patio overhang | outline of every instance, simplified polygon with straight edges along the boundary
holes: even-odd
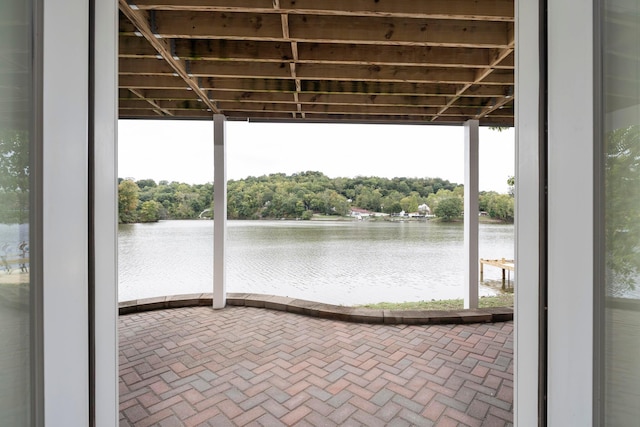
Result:
[[[462,124],[468,120],[478,120],[482,126],[514,126],[514,0],[395,0],[391,1],[339,0],[318,1],[306,0],[119,0],[119,118],[211,120],[212,114],[221,114],[231,120],[350,122],[424,124]]]

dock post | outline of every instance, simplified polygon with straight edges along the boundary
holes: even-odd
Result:
[[[505,290],[506,289],[505,284],[505,273],[506,269],[503,268],[502,271],[502,290]]]
[[[481,258],[480,263],[480,282],[483,282],[483,267],[484,265]]]

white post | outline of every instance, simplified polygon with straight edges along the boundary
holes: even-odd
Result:
[[[226,262],[225,258],[227,227],[227,190],[226,167],[226,120],[224,115],[216,114],[213,116],[214,122],[214,268],[213,299],[213,309],[219,309],[224,308],[226,304]]]
[[[549,0],[548,5],[548,142],[547,273],[548,279],[547,378],[548,426],[583,426],[598,425],[601,420],[593,419],[594,387],[597,383],[594,373],[594,356],[598,356],[600,348],[594,348],[594,193],[594,157],[597,153],[594,144],[598,136],[594,115],[597,101],[594,97],[595,79],[594,68],[599,58],[594,49],[594,14],[597,9],[578,0]]]
[[[42,271],[32,270],[37,285],[42,285],[42,306],[33,308],[42,310],[42,347],[40,355],[45,359],[35,361],[44,368],[43,378],[36,378],[44,388],[44,420],[41,425],[54,426],[76,426],[87,425],[89,421],[89,363],[88,246],[89,242],[88,223],[89,190],[88,159],[88,120],[89,2],[81,0],[59,0],[43,2],[42,63],[42,110],[36,120],[41,120],[42,152],[30,154],[39,157],[40,172],[36,172],[37,187],[33,189],[40,198],[36,205],[31,208],[38,217],[33,231],[40,248],[30,248],[36,252],[30,259],[41,260]],[[66,104],[61,109],[61,99]]]
[[[118,424],[118,354],[117,239],[118,207],[117,184],[117,109],[118,84],[117,48],[118,8],[117,3],[112,1],[96,1],[94,12],[95,16],[93,48],[95,52],[94,74],[95,90],[93,98],[94,110],[94,215],[94,237],[95,259],[94,284],[95,378],[95,427],[113,426]]]
[[[479,120],[469,120],[464,124],[465,134],[465,170],[464,193],[464,244],[465,258],[464,309],[478,308],[478,264],[479,260],[478,247],[478,222],[479,204],[478,199],[479,183]]]
[[[540,108],[544,108],[540,103],[540,57],[539,53],[540,29],[539,17],[541,4],[539,0],[516,0],[517,41],[515,77],[515,100],[516,114],[515,121],[516,143],[515,196],[515,229],[514,328],[514,424],[520,427],[536,427],[540,424],[538,419],[539,397],[539,344],[540,230],[540,196],[544,190],[540,182],[540,162],[545,160],[540,157]]]

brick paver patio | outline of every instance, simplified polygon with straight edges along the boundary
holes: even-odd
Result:
[[[285,312],[246,307],[230,307],[216,312],[205,306],[129,314],[120,317],[120,426],[127,426],[283,426],[506,426],[512,424],[513,383],[512,322],[486,324],[421,326],[357,324],[307,317]]]

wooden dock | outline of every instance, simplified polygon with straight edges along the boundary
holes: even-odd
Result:
[[[509,277],[511,271],[515,271],[515,265],[514,260],[507,260],[503,258],[499,260],[480,259],[480,281],[483,282],[484,264],[496,267],[502,269],[502,289],[505,290],[507,285],[506,271],[509,271]],[[510,276],[509,279],[510,282]]]

